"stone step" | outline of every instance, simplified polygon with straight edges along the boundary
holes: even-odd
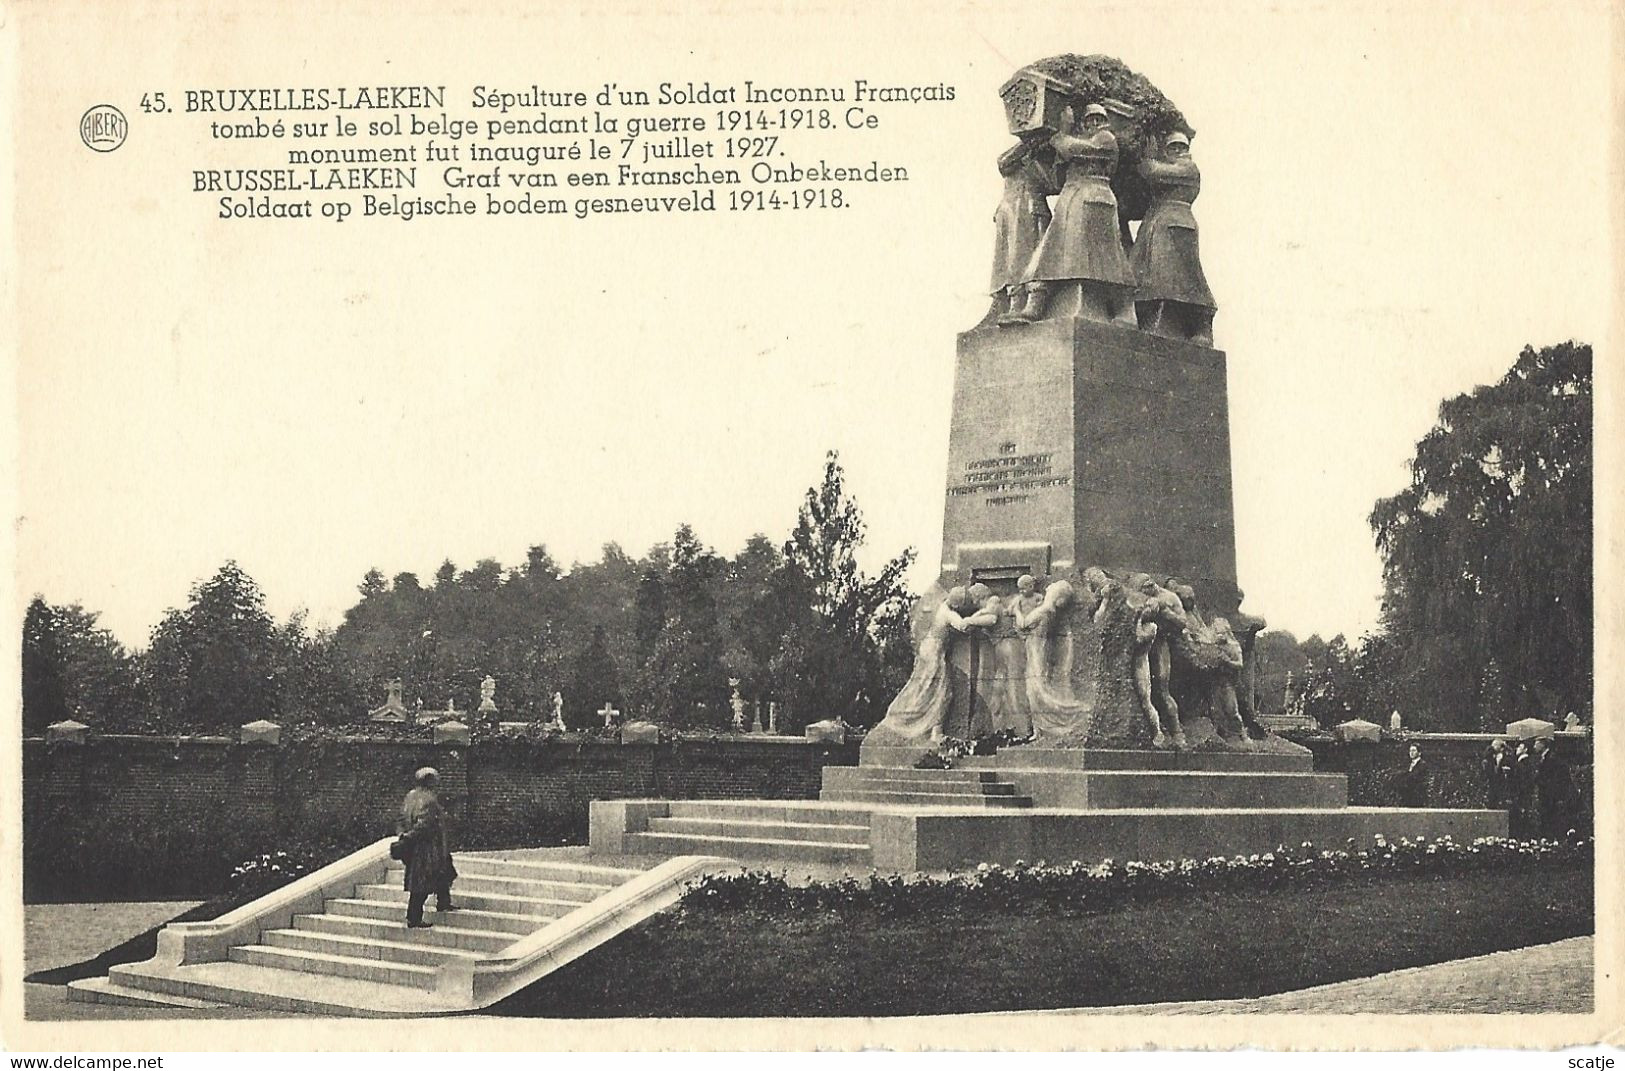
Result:
[[[331,1015],[375,1015],[430,1014],[451,1011],[444,1000],[419,987],[391,985],[335,975],[325,976],[317,986],[309,973],[226,960],[175,967],[158,967],[144,963],[114,966],[109,973],[114,984],[143,991],[243,1007]]]
[[[430,910],[425,912],[425,919],[432,922],[449,922],[455,926],[490,931],[501,931],[519,935],[531,933],[543,926],[548,920],[535,916],[467,909],[460,909],[449,914]],[[329,914],[404,922],[404,903],[365,899],[337,898],[327,900],[325,911]]]
[[[294,915],[293,928],[312,932],[452,948],[484,953],[496,953],[512,944],[520,935],[513,932],[467,928],[453,923],[462,921],[455,912],[446,919],[429,928],[407,928],[403,918],[388,920],[343,915],[313,914]]]
[[[643,874],[642,870],[569,862],[556,862],[454,853],[454,864],[462,877],[486,876],[515,877],[549,881],[598,884],[616,886]]]
[[[469,891],[455,886],[452,891],[452,901],[459,911],[465,909],[546,918],[555,918],[583,906],[581,900],[546,899],[498,893]],[[356,896],[362,899],[404,904],[408,901],[408,892],[396,885],[364,884],[357,886]]]
[[[620,882],[584,882],[537,878],[460,872],[453,891],[492,892],[546,899],[574,900],[584,902],[592,900],[612,890]],[[391,884],[402,887],[405,869],[397,865],[388,869],[381,884]]]
[[[970,782],[999,780],[995,771],[957,768],[941,769],[921,769],[910,766],[900,766],[871,765],[852,767],[825,766],[823,770],[823,784],[881,778],[895,780],[917,780],[933,782]]]
[[[1022,790],[1047,806],[1083,806],[1089,809],[1342,807],[1348,803],[1347,778],[1343,774],[1286,772],[1124,771],[1034,771],[1010,774],[1020,781]]]
[[[730,800],[695,801],[670,801],[668,812],[669,817],[720,818],[735,820],[755,820],[842,825],[868,825],[871,818],[866,807],[821,805],[820,801],[786,801]]]
[[[865,825],[843,825],[743,819],[670,817],[650,819],[649,833],[685,833],[705,836],[756,839],[764,837],[810,842],[868,844],[869,828]]]
[[[956,758],[954,771],[994,771],[1010,769],[1131,770],[1175,770],[1309,772],[1314,761],[1310,753],[1144,750],[1058,748],[1026,745],[1004,748],[993,755]],[[910,767],[931,749],[924,746],[897,746],[863,745],[858,769]]]
[[[260,939],[261,944],[273,947],[359,958],[373,958],[398,963],[432,966],[454,961],[471,961],[480,959],[483,953],[446,946],[412,941],[390,941],[368,936],[327,933],[304,929],[281,929],[261,932]],[[434,932],[432,928],[407,931],[414,934]]]
[[[850,791],[925,792],[971,796],[1016,795],[1016,787],[1011,783],[992,779],[976,781],[939,781],[919,779],[869,777],[854,780],[848,783],[825,787],[837,791]]]
[[[388,962],[373,957],[338,955],[262,945],[246,945],[229,948],[228,957],[231,961],[276,969],[351,978],[383,984],[433,990],[438,983],[439,969],[432,966]]]
[[[974,795],[927,791],[871,791],[855,789],[823,789],[821,799],[833,801],[920,806],[934,806],[958,808],[1025,808],[1033,806],[1031,797],[1014,795]]]
[[[628,834],[625,839],[627,852],[632,854],[707,855],[746,859],[773,859],[804,862],[867,863],[871,853],[868,845],[848,842],[815,842],[763,837],[726,837],[679,833],[649,833]]]
[[[1310,753],[1292,754],[1252,752],[1097,749],[1074,750],[1025,746],[1005,749],[991,756],[970,756],[956,760],[963,768],[988,770],[1046,768],[1081,769],[1095,771],[1118,770],[1237,772],[1310,772],[1314,760]]]
[[[224,1003],[153,991],[116,983],[105,977],[76,979],[67,983],[66,1000],[77,1003],[96,1003],[131,1007],[209,1010],[226,1007]]]

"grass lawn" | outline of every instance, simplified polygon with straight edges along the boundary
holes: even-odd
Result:
[[[1593,933],[1592,871],[1578,866],[1535,871],[1483,872],[1446,877],[1392,876],[1373,881],[1290,887],[1253,893],[1215,892],[1098,912],[1011,911],[908,918],[858,908],[799,917],[770,917],[759,913],[694,910],[662,915],[487,1011],[516,1016],[845,1016],[935,1014],[1253,997]]]

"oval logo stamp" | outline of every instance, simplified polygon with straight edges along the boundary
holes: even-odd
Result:
[[[98,104],[86,110],[79,124],[81,138],[88,147],[97,152],[110,152],[120,147],[126,138],[128,128],[126,118],[118,108],[109,104]]]

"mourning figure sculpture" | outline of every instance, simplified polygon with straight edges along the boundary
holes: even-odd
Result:
[[[940,741],[943,736],[943,724],[954,696],[954,683],[950,660],[954,638],[986,623],[984,618],[973,625],[965,616],[974,609],[966,587],[955,587],[949,591],[927,620],[918,638],[914,668],[910,678],[889,707],[885,718],[873,732],[876,739],[894,740],[898,743]]]
[[[1025,695],[1033,732],[1042,739],[1065,740],[1082,730],[1088,715],[1088,707],[1075,696],[1072,682],[1073,660],[1073,636],[1064,619],[1077,602],[1073,585],[1064,579],[1053,580],[1038,596],[1032,576],[1023,576],[1018,582],[1018,593],[1014,607],[1014,622],[1024,650],[1024,679]]]

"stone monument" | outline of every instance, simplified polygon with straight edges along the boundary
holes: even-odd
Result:
[[[543,726],[545,730],[562,732],[567,730],[567,725],[564,718],[563,711],[564,702],[561,692],[556,690],[551,696],[551,712],[549,721]]]
[[[860,747],[859,764],[825,764],[819,801],[788,807],[781,800],[595,800],[590,807],[593,854],[694,854],[823,863],[902,874],[1037,859],[1179,859],[1267,852],[1279,845],[1445,834],[1462,841],[1506,833],[1506,811],[1348,807],[1348,775],[1314,770],[1310,751],[1266,731],[1256,711],[1255,639],[1265,620],[1244,610],[1236,573],[1225,355],[1213,345],[1215,302],[1201,267],[1193,207],[1201,178],[1189,151],[1196,131],[1152,84],[1110,57],[1061,55],[1023,67],[1001,89],[1012,145],[997,156],[1004,191],[996,209],[990,307],[981,322],[958,337],[940,573],[914,609],[914,671]],[[837,724],[813,723],[804,737],[830,747],[843,734]],[[1338,727],[1342,739],[1378,739],[1379,726],[1362,722]],[[1509,726],[1514,735],[1551,731],[1551,727]],[[777,730],[777,703],[768,703],[768,732]]]
[[[398,677],[388,682],[386,700],[382,705],[370,711],[368,716],[370,721],[384,723],[407,723],[414,719],[402,699],[402,682]]]
[[[1013,145],[997,158],[1005,192],[996,210],[991,306],[980,324],[958,336],[940,577],[916,607],[916,671],[865,746],[930,748],[951,737],[1062,747],[1301,751],[1269,733],[1255,719],[1252,647],[1264,618],[1243,612],[1237,584],[1225,354],[1213,346],[1214,299],[1202,269],[1193,208],[1201,178],[1190,151],[1195,130],[1152,83],[1110,57],[1062,55],[1025,66],[1000,89]]]

